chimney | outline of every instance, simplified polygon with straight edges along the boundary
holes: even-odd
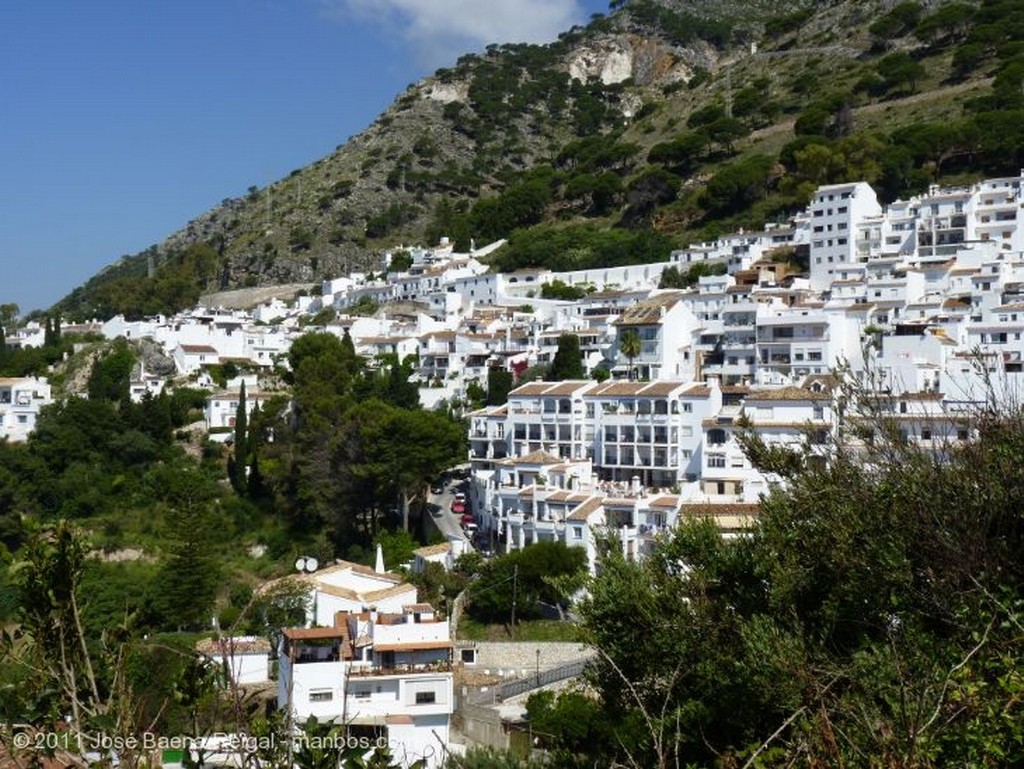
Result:
[[[378,543],[376,553],[375,572],[379,574],[386,573],[382,545]]]

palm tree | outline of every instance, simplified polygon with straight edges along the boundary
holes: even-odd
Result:
[[[628,329],[619,336],[619,348],[622,354],[626,356],[629,362],[628,375],[629,380],[634,379],[633,361],[641,353],[642,347],[640,336],[635,329]]]

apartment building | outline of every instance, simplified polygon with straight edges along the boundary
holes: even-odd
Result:
[[[689,350],[692,337],[699,325],[697,317],[684,300],[685,293],[676,291],[660,291],[626,309],[613,324],[620,343],[615,370],[626,375],[628,379],[675,379],[685,376],[692,379],[693,369],[693,358]],[[621,339],[627,332],[635,334],[639,338],[640,347],[637,355],[631,358],[621,349]]]
[[[856,238],[856,228],[867,218],[880,216],[882,210],[874,190],[865,182],[821,186],[815,193],[808,208],[808,226],[810,230],[810,286],[817,291],[827,291],[839,272],[854,261],[857,253]]]

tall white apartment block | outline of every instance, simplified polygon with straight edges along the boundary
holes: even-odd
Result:
[[[866,218],[878,216],[882,210],[873,189],[865,182],[852,183],[822,186],[815,193],[809,208],[810,248],[810,287],[818,292],[828,290],[837,273],[856,259],[856,225]]]

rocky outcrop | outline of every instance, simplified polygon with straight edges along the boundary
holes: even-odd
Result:
[[[166,354],[162,346],[152,340],[143,338],[136,341],[140,361],[145,373],[165,377],[173,375],[176,370],[174,360]],[[135,375],[139,373],[137,365]]]
[[[697,69],[712,71],[717,68],[717,56],[713,47],[702,42],[686,47],[672,46],[656,38],[634,34],[625,34],[604,37],[577,48],[566,61],[570,77],[585,83],[597,80],[607,86],[631,80],[638,85],[643,86],[689,80]]]

